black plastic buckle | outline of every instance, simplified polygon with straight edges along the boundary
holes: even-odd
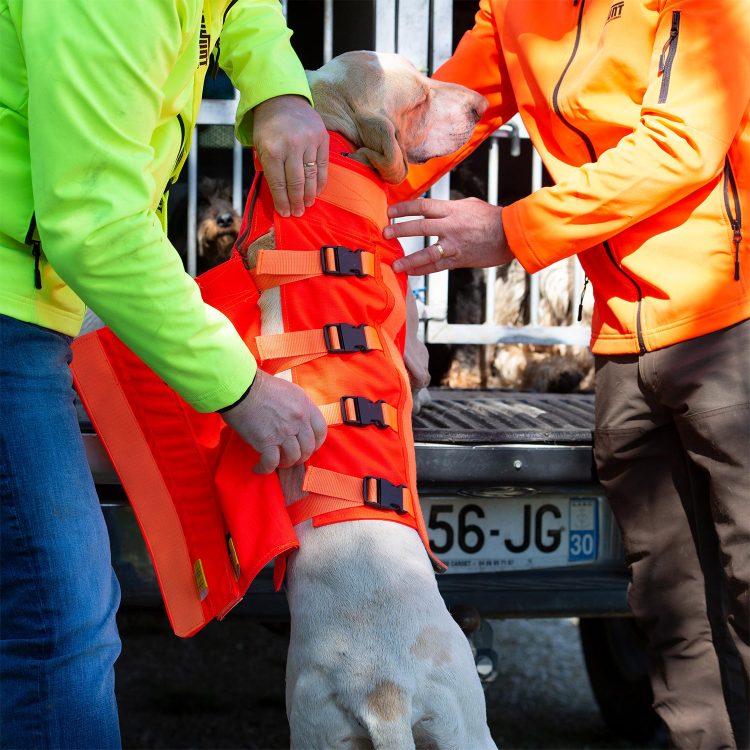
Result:
[[[385,429],[389,426],[385,423],[382,405],[385,400],[372,401],[364,397],[358,396],[345,396],[340,398],[341,411],[344,425],[363,427],[374,424],[380,429]],[[346,400],[351,400],[354,402],[356,417],[352,419],[348,417],[346,407]]]
[[[364,504],[371,507],[375,507],[384,510],[390,510],[395,511],[400,514],[406,514],[403,505],[403,491],[406,485],[396,485],[383,478],[371,476],[366,476],[363,480],[363,490]],[[374,480],[377,484],[377,501],[369,501],[368,484],[368,480]]]
[[[362,265],[362,249],[352,250],[344,246],[330,245],[320,247],[322,273],[325,275],[336,276],[355,276],[361,278],[365,276]],[[327,250],[334,250],[334,268],[329,268],[328,263]]]
[[[329,353],[334,353],[338,354],[342,353],[367,352],[371,351],[367,344],[365,329],[366,324],[361,324],[357,326],[343,323],[325,325],[323,331],[325,344]],[[334,347],[330,338],[330,329],[335,328],[338,330],[340,347]]]

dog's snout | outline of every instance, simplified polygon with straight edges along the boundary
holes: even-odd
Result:
[[[216,218],[217,225],[223,228],[227,228],[232,226],[233,222],[233,218],[232,214],[228,212],[220,213]]]

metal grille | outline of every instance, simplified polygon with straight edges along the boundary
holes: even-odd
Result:
[[[566,444],[590,444],[594,420],[594,400],[591,394],[543,394],[500,391],[480,391],[432,390],[432,400],[413,418],[414,436],[417,442],[458,444],[505,443],[528,443],[549,445]]]

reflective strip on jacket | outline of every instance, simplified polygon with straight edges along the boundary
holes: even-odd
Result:
[[[212,411],[238,400],[255,374],[255,362],[225,317],[203,304],[195,283],[183,271],[181,261],[165,235],[162,205],[165,190],[187,157],[210,54],[222,30],[221,64],[242,94],[238,110],[237,137],[248,144],[252,125],[244,115],[256,104],[283,93],[310,97],[303,69],[289,43],[289,34],[277,0],[185,0],[88,3],[83,1],[0,0],[0,47],[3,69],[0,79],[0,186],[0,313],[75,336],[84,314],[83,299],[142,357],[199,411]],[[42,238],[35,285],[35,239]]]
[[[512,251],[529,273],[576,253],[593,284],[596,302],[592,327],[592,350],[601,354],[624,354],[656,349],[717,330],[750,317],[750,18],[750,2],[743,0],[482,0],[474,28],[465,35],[452,58],[437,71],[434,77],[465,84],[487,97],[491,104],[469,143],[456,154],[411,169],[407,181],[391,192],[391,201],[415,196],[472,151],[501,124],[518,112],[555,183],[503,209],[504,228]]]

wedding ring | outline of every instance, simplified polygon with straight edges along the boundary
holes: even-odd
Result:
[[[440,243],[435,243],[435,246],[438,251],[440,259],[442,259],[443,258],[445,253],[444,249]]]
[[[306,168],[313,168],[317,166],[317,162],[315,161],[307,161],[309,162],[304,162],[303,165]]]

